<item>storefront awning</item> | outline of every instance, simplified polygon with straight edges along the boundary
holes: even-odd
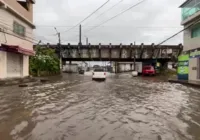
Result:
[[[11,52],[18,53],[31,56],[35,55],[35,52],[32,50],[25,49],[19,46],[15,45],[1,44],[0,49],[2,51],[6,51]]]

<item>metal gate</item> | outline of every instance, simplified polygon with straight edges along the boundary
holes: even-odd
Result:
[[[7,52],[7,77],[10,78],[17,77],[21,77],[22,75],[22,71],[23,67],[22,62],[22,55],[20,54]]]

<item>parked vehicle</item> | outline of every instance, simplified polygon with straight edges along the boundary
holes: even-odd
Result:
[[[155,75],[156,72],[153,66],[144,66],[142,71],[142,75]]]
[[[138,76],[138,72],[137,71],[133,71],[132,74],[133,77],[137,77]]]
[[[104,69],[102,68],[95,68],[93,72],[92,79],[93,80],[99,80],[97,79],[102,80],[106,80],[106,73]]]
[[[86,72],[82,69],[80,69],[79,72],[79,74],[84,74]]]
[[[136,69],[135,70],[139,73],[137,74],[142,74],[143,63],[141,62],[136,62]]]

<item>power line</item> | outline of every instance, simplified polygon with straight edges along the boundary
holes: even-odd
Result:
[[[29,36],[25,35],[24,36],[24,37],[34,40],[39,41]],[[6,27],[6,30],[8,30],[12,32],[14,31],[10,28]],[[22,39],[22,37],[18,37],[17,35],[14,36]],[[2,31],[4,33],[8,33],[6,31]],[[10,34],[11,34],[11,33],[10,32]],[[14,34],[13,33],[13,35],[14,35]]]
[[[166,42],[172,38],[176,36],[182,32],[190,28],[200,22],[200,18],[198,19],[194,22],[182,30],[181,30],[168,38],[156,45],[159,46]]]
[[[6,29],[3,29],[3,31],[1,31],[2,33],[14,36],[15,37],[19,38],[23,40],[30,41],[28,42],[35,43],[33,41],[27,40],[30,39],[35,41],[37,42],[39,41],[35,38],[33,38],[31,37],[26,35],[23,37],[17,36],[19,35],[12,34],[8,32],[4,31],[6,30],[10,30],[9,31],[13,32],[13,26],[2,21],[4,21],[4,20],[0,18],[0,25],[4,26],[2,27]],[[34,36],[34,35],[33,31],[32,33],[27,31],[27,29],[25,33],[25,34],[29,34],[33,36]],[[25,37],[28,38],[28,39],[23,38]],[[49,42],[49,41],[45,39],[45,40]]]
[[[181,28],[182,30],[182,27],[132,27],[134,28],[147,29],[151,29],[155,30],[155,28],[159,30],[162,29],[170,30],[169,29],[171,28],[176,29],[180,29]],[[77,37],[80,35],[78,34],[71,36],[70,39],[73,38]],[[68,41],[68,39],[66,40],[62,40],[64,41]],[[103,27],[102,25],[101,27]],[[109,26],[109,28],[110,28],[110,27]],[[115,28],[116,28],[116,27],[115,26]],[[84,32],[83,31],[83,33],[84,33]]]
[[[0,19],[0,23],[7,28],[9,27],[13,28],[13,26],[8,24],[2,21],[4,20]],[[30,34],[34,34],[33,33],[26,31],[26,33]]]
[[[125,0],[120,0],[119,2],[114,5],[113,6],[102,13],[93,20],[95,20],[100,17],[106,13],[110,11],[124,1]]]
[[[63,32],[67,32],[78,26],[83,22],[89,18],[99,10],[107,4],[110,0],[107,0],[105,3],[98,8],[85,18],[77,24],[71,28]]]
[[[29,42],[34,43],[34,42],[29,40],[22,37],[20,37],[16,35],[3,31],[0,30],[0,32],[13,36],[23,40],[25,40]],[[39,41],[32,38],[32,40],[34,40],[38,42]]]
[[[4,33],[4,34],[7,34],[19,38],[19,39],[25,40],[32,43],[36,43],[32,41],[35,41],[38,42],[38,40],[34,38],[25,35],[23,37],[20,37],[20,36],[10,33],[3,30],[1,31],[0,29],[0,32]],[[10,31],[14,31],[12,29],[9,28],[6,29]],[[23,38],[26,37],[26,38]],[[28,38],[26,39],[26,38]],[[48,40],[47,40],[48,41]],[[42,42],[43,43],[43,42]]]
[[[137,6],[146,1],[147,0],[143,0],[133,5],[127,9],[114,16],[107,20],[103,22],[95,27],[91,29],[87,30],[88,32],[95,29],[96,28],[97,28],[102,25],[110,21],[111,20],[112,20],[124,13],[128,11]]]
[[[135,7],[139,5],[145,1],[147,0],[142,0],[142,1],[137,3],[133,5],[127,9],[118,14],[107,20],[96,26],[94,26],[94,28],[87,30],[88,32],[102,25],[115,18],[128,11],[129,10],[130,10]],[[77,35],[73,37],[79,36]],[[63,40],[66,41],[68,40]]]
[[[161,29],[166,28],[183,28],[179,26],[125,26],[129,28],[131,27],[136,28],[163,28]],[[72,26],[55,26],[51,25],[53,26],[49,25],[43,25],[38,27],[48,28],[57,27],[59,28],[60,27],[66,28],[67,27],[74,27]],[[106,28],[107,27],[112,28],[121,27],[121,26],[107,25],[105,26],[101,26],[101,28]],[[95,26],[88,26],[82,25],[82,27],[89,27],[87,28],[93,27],[97,27]],[[75,31],[73,32],[77,32],[79,31]],[[78,28],[80,27],[75,27]]]

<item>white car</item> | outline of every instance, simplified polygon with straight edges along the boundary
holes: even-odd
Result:
[[[103,68],[95,68],[93,72],[92,79],[92,80],[96,80],[94,79],[99,80],[97,79],[102,80],[106,80],[106,73]]]

